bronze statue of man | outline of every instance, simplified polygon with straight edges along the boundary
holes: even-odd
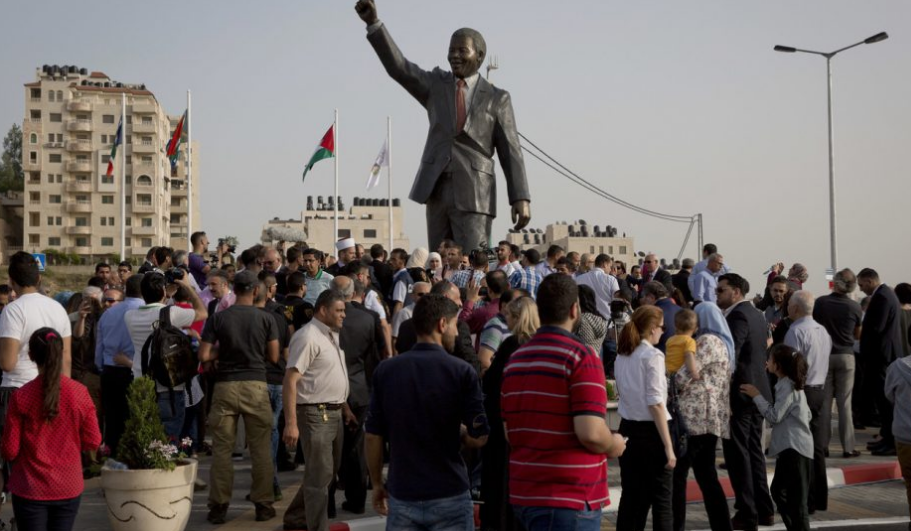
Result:
[[[493,156],[495,149],[506,179],[508,196],[516,229],[524,228],[530,220],[530,198],[521,149],[509,93],[492,85],[477,73],[486,55],[486,43],[479,32],[466,28],[458,30],[451,37],[448,55],[451,72],[437,68],[425,71],[405,58],[378,17],[374,0],[359,0],[354,8],[367,26],[367,37],[388,73],[427,109],[430,126],[419,169],[410,194],[411,200],[425,204],[429,249],[437,249],[442,239],[452,239],[468,250],[490,243],[492,221],[496,214],[496,189]]]

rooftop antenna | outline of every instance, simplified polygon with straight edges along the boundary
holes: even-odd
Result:
[[[498,59],[498,55],[492,55],[490,58],[486,67],[486,77],[489,82],[490,78],[491,70],[495,70],[499,68]]]

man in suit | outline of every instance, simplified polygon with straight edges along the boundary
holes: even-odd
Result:
[[[339,335],[341,348],[344,352],[349,381],[349,394],[347,402],[354,418],[346,418],[339,478],[343,481],[346,501],[342,503],[342,509],[357,514],[364,514],[367,489],[367,471],[364,450],[364,426],[370,397],[366,375],[366,366],[375,367],[378,363],[378,351],[375,318],[365,310],[359,309],[352,304],[355,288],[353,280],[345,275],[333,278],[332,288],[337,290],[345,297],[345,319]],[[334,502],[335,483],[329,489],[329,512],[331,518],[335,508]]]
[[[866,267],[857,274],[857,284],[865,294],[871,297],[869,305],[863,319],[860,341],[860,362],[864,367],[864,380],[865,392],[873,401],[879,410],[881,425],[880,434],[881,442],[871,448],[871,454],[880,456],[896,455],[895,442],[892,431],[893,412],[892,405],[885,397],[884,390],[886,372],[889,365],[895,360],[902,356],[901,315],[901,306],[893,290],[885,284],[881,283],[877,271]]]
[[[672,276],[672,283],[675,288],[680,290],[683,295],[684,301],[677,301],[682,304],[691,305],[693,302],[693,297],[689,285],[689,280],[694,264],[693,259],[687,258],[683,258],[680,271]]]
[[[719,278],[717,290],[717,304],[724,312],[734,340],[736,364],[731,384],[731,402],[730,439],[723,440],[723,450],[735,496],[735,514],[731,521],[734,529],[756,531],[758,524],[773,525],[775,509],[769,492],[766,471],[766,462],[761,443],[763,417],[750,398],[740,392],[741,384],[751,384],[757,387],[761,395],[769,401],[773,398],[765,367],[768,330],[764,316],[745,297],[749,292],[749,282],[735,273],[727,273]]]
[[[642,275],[642,284],[652,281],[656,281],[662,283],[666,288],[669,293],[673,293],[674,288],[671,274],[660,266],[660,261],[654,253],[648,253],[643,260]]]
[[[427,109],[430,127],[419,169],[410,194],[411,199],[426,206],[429,248],[436,249],[443,239],[452,239],[468,250],[490,242],[491,224],[495,215],[496,197],[493,156],[496,150],[505,176],[515,229],[525,228],[530,219],[530,198],[519,140],[509,93],[492,85],[477,73],[486,55],[486,44],[480,33],[465,27],[452,34],[448,56],[452,72],[436,68],[432,71],[425,71],[405,58],[378,17],[374,0],[359,0],[355,9],[367,26],[368,38],[388,73]]]

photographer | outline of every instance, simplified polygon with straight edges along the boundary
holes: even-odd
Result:
[[[176,278],[182,276],[187,277],[190,286],[198,295],[202,290],[195,277],[191,272],[189,268],[189,254],[185,251],[180,250],[173,253],[173,268],[165,271],[166,277],[169,277],[169,284],[170,282],[170,277]]]
[[[453,273],[449,280],[459,288],[467,288],[472,278],[478,287],[481,283],[488,271],[491,258],[489,254],[494,252],[484,249],[477,249],[471,251],[469,257],[470,265],[469,269],[457,271]]]

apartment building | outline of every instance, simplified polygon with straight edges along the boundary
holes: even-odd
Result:
[[[145,85],[116,82],[105,74],[73,66],[46,65],[36,70],[35,81],[25,85],[25,110],[22,151],[25,180],[23,246],[28,251],[51,249],[81,255],[90,261],[120,252],[121,225],[125,225],[125,252],[127,256],[144,256],[149,247],[161,245],[187,249],[188,204],[193,201],[193,227],[199,227],[197,156],[194,152],[192,198],[188,197],[185,169],[186,147],[182,147],[178,169],[173,175],[164,149],[177,118],[168,115]],[[112,177],[105,174],[122,111],[122,97],[126,103],[123,144],[118,148]],[[121,198],[126,202],[125,217],[121,216]],[[126,174],[124,179],[121,162],[125,156]]]
[[[388,252],[390,228],[393,235],[393,248],[399,247],[411,251],[409,238],[403,231],[403,210],[399,199],[392,199],[392,207],[393,223],[390,227],[389,219],[390,209],[388,199],[354,198],[353,205],[349,210],[345,208],[340,197],[337,202],[330,195],[324,203],[323,196],[318,196],[315,203],[313,196],[307,196],[306,210],[301,212],[300,219],[273,219],[264,224],[260,241],[265,245],[273,245],[279,242],[272,229],[289,229],[302,232],[307,236],[306,243],[310,246],[333,255],[337,254],[334,245],[338,238],[354,238],[357,243],[364,245],[367,250],[374,244],[381,243]],[[336,206],[339,212],[339,231],[335,236],[335,214]]]
[[[609,225],[603,228],[599,226],[590,227],[583,219],[571,224],[565,222],[546,225],[546,229],[524,229],[517,231],[510,229],[504,241],[517,245],[523,250],[533,248],[537,250],[544,256],[548,248],[555,244],[560,246],[567,252],[577,252],[581,254],[606,254],[617,260],[624,262],[627,266],[639,263],[634,247],[634,238],[628,237],[625,233],[618,238],[618,229]]]

